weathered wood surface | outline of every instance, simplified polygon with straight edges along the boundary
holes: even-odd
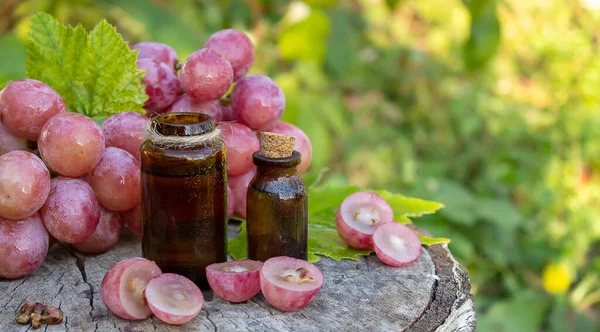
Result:
[[[19,307],[26,301],[36,301],[57,306],[63,311],[65,318],[61,325],[41,327],[47,331],[245,331],[401,331],[475,331],[475,315],[467,271],[455,261],[444,246],[433,246],[424,251],[418,260],[408,267],[394,268],[382,264],[375,255],[363,258],[359,261],[344,260],[339,263],[325,257],[317,264],[325,276],[325,282],[321,291],[313,303],[301,311],[290,313],[281,312],[269,306],[261,294],[246,303],[232,304],[215,297],[209,292],[204,293],[206,301],[199,316],[183,326],[170,326],[154,318],[143,321],[130,321],[121,319],[111,314],[104,305],[99,294],[101,281],[108,269],[119,260],[141,255],[139,240],[132,236],[125,236],[115,248],[104,254],[95,256],[84,256],[73,252],[68,248],[56,244],[44,263],[34,274],[19,280],[0,280],[0,331],[26,331],[31,327],[15,324],[14,319]]]

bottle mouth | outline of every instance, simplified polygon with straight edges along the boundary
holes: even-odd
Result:
[[[301,161],[301,154],[297,151],[294,150],[291,156],[283,158],[271,158],[263,156],[259,151],[253,152],[253,161],[256,166],[262,166],[289,167],[293,167],[298,165]]]
[[[173,113],[167,113],[156,116],[150,121],[154,121],[156,125],[155,127],[158,133],[168,136],[190,136],[203,135],[211,132],[215,130],[215,124],[214,119],[210,116],[202,113],[188,112],[177,112]]]

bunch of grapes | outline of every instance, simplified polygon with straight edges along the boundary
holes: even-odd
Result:
[[[137,226],[129,221],[140,219],[139,207],[141,199],[140,164],[137,157],[147,119],[144,115],[132,112],[119,113],[110,118],[102,128],[92,119],[82,114],[67,112],[66,104],[60,95],[46,84],[32,79],[25,79],[9,83],[0,93],[0,236],[0,252],[6,253],[0,259],[0,277],[12,279],[22,277],[34,272],[44,260],[51,243],[57,240],[71,245],[77,250],[84,253],[99,253],[107,251],[117,243],[124,222]],[[137,211],[137,216],[130,216]]]
[[[142,42],[131,47],[138,50],[138,68],[146,70],[144,81],[149,99],[144,106],[150,116],[167,112],[200,112],[212,116],[217,122],[227,146],[229,189],[229,211],[245,219],[246,213],[246,194],[247,188],[256,171],[252,161],[252,153],[260,149],[258,135],[261,130],[296,136],[295,149],[301,153],[302,161],[298,168],[300,173],[304,173],[310,165],[312,154],[311,144],[305,133],[294,125],[280,121],[285,107],[285,96],[280,87],[269,77],[258,74],[245,76],[252,66],[255,56],[254,46],[249,38],[242,32],[232,29],[218,31],[208,38],[204,46],[190,55],[180,67],[176,52],[169,45],[153,42]],[[232,85],[231,93],[227,94]]]
[[[252,153],[259,150],[258,131],[271,131],[296,136],[296,149],[302,153],[301,174],[310,166],[312,150],[308,137],[297,127],[280,121],[285,107],[285,95],[274,81],[263,75],[244,76],[252,66],[255,54],[253,44],[243,32],[230,29],[217,32],[209,38],[203,48],[195,52],[180,66],[175,51],[165,44],[149,42],[138,43],[131,48],[138,50],[138,68],[147,71],[143,80],[149,98],[144,107],[148,113],[125,112],[113,115],[100,126],[91,118],[81,114],[68,112],[63,98],[49,86],[37,80],[27,79],[10,82],[0,93],[0,253],[0,277],[11,279],[23,277],[35,271],[45,259],[50,245],[57,240],[85,253],[103,253],[118,243],[123,225],[139,237],[142,226],[140,169],[139,154],[149,116],[166,112],[201,112],[211,115],[217,122],[227,146],[229,185],[228,191],[229,213],[246,217],[246,189],[256,171],[252,161]]]

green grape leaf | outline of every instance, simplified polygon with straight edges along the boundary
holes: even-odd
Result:
[[[26,48],[27,53],[26,68],[27,77],[42,81],[60,93],[70,110],[93,117],[106,116],[124,111],[140,111],[147,97],[143,83],[144,71],[136,68],[137,51],[131,51],[127,44],[113,26],[103,20],[88,34],[81,25],[74,27],[62,25],[50,15],[45,13],[38,13],[32,17],[28,44]]]
[[[445,238],[438,237],[440,238],[433,237],[429,237],[421,235],[419,235],[419,239],[420,239],[422,244],[425,245],[429,246],[437,244],[440,244],[449,243],[451,239]]]
[[[406,217],[418,217],[429,214],[432,214],[445,206],[441,203],[403,196],[383,190],[374,192],[385,198],[392,208],[393,208],[395,220],[401,222],[410,223],[410,220]]]
[[[347,259],[358,260],[359,255],[365,256],[371,254],[373,250],[361,250],[350,248],[339,236],[336,230],[336,213],[339,206],[348,195],[365,189],[354,186],[348,187],[321,187],[308,189],[309,202],[308,233],[308,259],[312,262],[320,261],[320,256],[329,257],[336,260]],[[442,208],[444,204],[409,197],[382,190],[373,191],[386,199],[394,211],[395,220],[404,223],[411,223],[409,217],[416,217],[426,214],[431,214]],[[229,241],[229,253],[236,259],[242,259],[246,257],[246,231],[244,223],[239,236]],[[430,245],[450,242],[445,238],[438,238],[420,237],[423,244]]]
[[[228,243],[228,251],[231,256],[237,260],[247,258],[247,244],[246,240],[247,236],[245,221],[243,221],[240,227],[239,231],[239,235],[235,238],[231,239]]]
[[[0,62],[0,90],[10,81],[23,78],[25,77],[25,68],[24,64],[26,55],[25,47],[13,32],[0,36]]]

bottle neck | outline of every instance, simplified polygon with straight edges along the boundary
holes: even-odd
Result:
[[[297,166],[282,167],[272,166],[257,166],[257,176],[268,177],[272,178],[281,177],[286,177],[293,176],[298,174]]]
[[[294,151],[292,155],[286,158],[269,158],[261,155],[260,151],[253,152],[253,161],[257,168],[257,175],[271,177],[293,176],[298,174],[297,166],[301,163],[301,156],[298,151]]]
[[[189,112],[176,112],[174,113],[166,113],[158,116],[152,119],[155,124],[157,132],[165,136],[192,136],[203,135],[215,131],[215,124],[213,118],[206,114]]]

